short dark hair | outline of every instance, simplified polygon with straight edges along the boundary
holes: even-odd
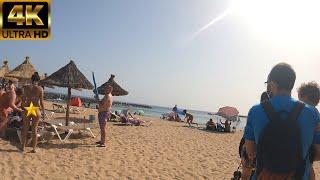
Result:
[[[32,82],[36,82],[40,81],[40,77],[38,73],[39,72],[35,72],[32,76],[31,78]]]
[[[291,91],[293,89],[295,82],[296,78],[296,74],[292,67],[289,64],[285,63],[280,63],[276,65],[272,68],[272,69],[268,76],[268,82],[270,82],[272,81],[277,84],[277,86],[279,89]]]
[[[312,81],[314,82],[303,83],[298,89],[298,95],[301,97],[305,97],[310,101],[311,105],[315,105],[314,106],[318,105],[318,104],[320,100],[320,89],[319,85],[316,82]]]

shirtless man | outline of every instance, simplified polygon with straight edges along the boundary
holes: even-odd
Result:
[[[20,113],[24,111],[15,105],[16,99],[15,87],[14,86],[10,86],[5,93],[4,91],[3,91],[0,98],[0,131],[2,135],[4,135],[4,131],[7,123],[8,121],[8,110],[6,110],[10,107],[14,110],[12,111],[20,112]]]
[[[101,134],[101,141],[97,142],[97,147],[106,147],[105,143],[106,137],[106,123],[108,119],[110,119],[111,114],[111,110],[113,99],[111,92],[112,94],[113,87],[109,85],[105,89],[105,94],[104,98],[100,101],[99,105],[98,114],[99,123]]]
[[[22,97],[22,107],[29,107],[31,102],[32,102],[35,107],[40,107],[43,113],[44,112],[43,95],[43,91],[42,87],[38,85],[39,80],[40,82],[40,77],[36,71],[32,76],[31,78],[32,84],[24,86],[24,93]],[[41,114],[39,109],[36,110],[37,115],[35,117],[34,115],[26,116],[27,115],[27,111],[26,110],[23,114],[23,120],[22,141],[22,146],[21,150],[23,151],[25,150],[28,128],[29,130],[30,121],[32,118],[32,144],[33,150],[30,152],[34,153],[36,152],[37,138],[37,128]]]

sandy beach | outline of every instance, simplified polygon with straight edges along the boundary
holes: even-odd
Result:
[[[39,152],[35,154],[27,153],[23,154],[17,148],[18,142],[17,137],[10,137],[10,141],[6,140],[0,140],[0,154],[1,179],[9,180],[14,179],[106,179],[209,179],[230,179],[239,164],[238,151],[238,144],[242,136],[242,132],[226,134],[208,132],[195,128],[189,128],[183,123],[170,122],[157,119],[142,117],[145,120],[153,120],[151,127],[119,126],[112,122],[108,123],[107,134],[107,148],[98,148],[94,146],[97,139],[75,133],[65,144],[61,144],[57,138],[54,138],[52,142],[48,143],[39,144]],[[315,171],[320,178],[320,163],[315,163]],[[96,114],[96,110],[87,109],[84,115],[88,117],[89,114]],[[99,136],[99,129],[93,129],[95,135]],[[62,112],[61,114],[55,114],[55,117],[63,116]],[[46,103],[46,107],[51,108],[50,103]],[[73,117],[80,116],[73,113]],[[28,148],[27,152],[32,149]]]

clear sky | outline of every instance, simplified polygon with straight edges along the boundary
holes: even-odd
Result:
[[[256,4],[249,0],[238,1],[240,5],[230,0],[161,0],[156,1],[140,0],[96,0],[92,1],[78,0],[56,1],[52,0],[52,41],[0,41],[0,59],[8,58],[10,68],[14,67],[22,62],[25,56],[30,56],[32,62],[39,72],[51,74],[73,59],[79,68],[91,82],[91,71],[95,72],[98,85],[106,81],[112,73],[116,75],[116,81],[130,92],[128,96],[114,98],[117,100],[155,105],[170,106],[177,104],[181,107],[200,110],[215,111],[221,106],[228,105],[237,107],[242,114],[246,114],[250,107],[259,101],[260,95],[265,88],[264,82],[272,66],[281,61],[285,61],[293,65],[297,73],[297,81],[294,92],[296,98],[296,87],[303,82],[314,80],[320,83],[320,60],[319,13],[314,11],[316,1],[300,1],[304,6],[300,4],[291,5],[289,0],[284,0],[285,4],[277,3],[273,0],[269,0],[270,4]],[[202,28],[221,14],[224,16],[199,33]],[[87,95],[93,95],[88,92],[83,92]]]

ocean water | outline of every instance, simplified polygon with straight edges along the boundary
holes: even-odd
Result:
[[[140,110],[144,111],[145,114],[144,115],[148,117],[158,118],[162,117],[162,113],[166,113],[172,110],[172,108],[156,106],[152,106],[152,108],[151,109],[145,108],[130,107],[130,110],[134,112],[136,112]],[[224,118],[217,116],[208,114],[209,112],[202,111],[188,110],[194,117],[194,122],[196,122],[200,124],[205,124],[209,119],[213,119],[214,122],[219,122],[221,119],[223,123],[224,122]],[[237,130],[243,130],[245,126],[246,122],[246,118],[239,118],[240,121],[238,122],[233,122],[232,126],[236,126],[237,128]],[[114,112],[115,111],[121,112],[121,110],[125,110],[128,109],[128,106],[115,105],[114,104],[112,108]],[[182,118],[184,118],[184,116],[178,115]]]
[[[113,105],[112,107],[112,111],[118,111],[119,113],[123,110],[127,110],[128,108],[133,112],[137,112],[142,110],[144,112],[144,116],[156,118],[158,118],[162,117],[162,114],[165,113],[169,112],[173,109],[168,107],[154,106],[150,106],[153,108],[147,108],[137,107],[129,106],[131,107],[120,105]],[[224,122],[224,118],[220,117],[221,116],[210,115],[209,112],[204,111],[188,110],[188,112],[192,114],[194,117],[194,122],[198,123],[199,124],[206,124],[206,123],[209,119],[213,119],[213,121],[217,123],[221,121]],[[231,126],[235,126],[237,130],[243,130],[245,126],[246,122],[246,118],[240,117],[238,122],[234,122],[233,121]],[[91,108],[95,108],[97,104],[93,102],[90,106]],[[62,100],[58,101],[61,102],[65,103],[66,102]],[[184,116],[180,115],[179,115],[183,120]]]

